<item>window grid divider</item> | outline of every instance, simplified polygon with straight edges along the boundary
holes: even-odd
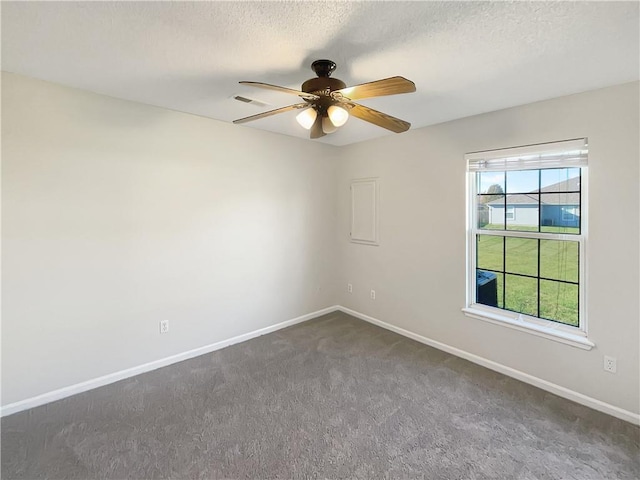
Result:
[[[472,309],[474,305],[492,310],[503,310],[517,315],[520,319],[529,315],[506,308],[506,291],[507,275],[513,275],[537,280],[537,317],[530,317],[534,325],[539,325],[541,320],[555,323],[562,328],[567,327],[568,331],[576,331],[585,336],[587,332],[587,326],[583,295],[586,288],[586,273],[581,263],[585,257],[586,227],[585,215],[587,211],[586,194],[587,166],[586,161],[578,167],[580,188],[576,190],[570,189],[551,192],[542,192],[542,170],[559,168],[576,168],[576,165],[546,167],[542,165],[538,167],[531,166],[522,170],[538,170],[538,193],[537,231],[517,230],[507,230],[507,203],[508,195],[506,170],[503,177],[504,181],[504,221],[503,230],[484,229],[478,225],[478,197],[484,194],[479,192],[481,170],[469,171],[468,194],[468,211],[467,220],[470,224],[467,230],[470,257],[475,261],[468,267],[476,267],[469,270],[468,281],[469,285],[467,307]],[[577,286],[577,302],[578,326],[559,320],[548,319],[541,317],[541,281],[548,281]],[[542,258],[542,240],[570,241],[577,243],[578,281],[563,280],[541,276]],[[542,203],[544,193],[559,195],[566,194],[578,194],[579,216],[577,220],[578,233],[554,232],[543,232]],[[507,251],[506,245],[507,237],[537,239],[537,276],[506,272]],[[484,270],[502,275],[502,307],[497,308],[477,303],[477,270]],[[502,236],[502,261],[503,271],[479,268],[478,239],[479,235]],[[533,192],[524,192],[520,194],[529,194]]]

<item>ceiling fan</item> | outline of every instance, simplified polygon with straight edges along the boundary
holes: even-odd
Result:
[[[310,138],[315,139],[334,132],[347,121],[350,115],[397,133],[404,132],[410,128],[410,123],[354,102],[361,99],[412,92],[416,91],[415,84],[401,76],[397,76],[349,87],[343,81],[330,77],[337,65],[331,60],[323,59],[314,61],[311,67],[318,77],[307,80],[303,83],[300,91],[284,87],[257,82],[243,81],[238,83],[283,92],[301,97],[304,102],[291,105],[236,120],[232,123],[240,124],[293,110],[302,110],[296,117],[299,124],[310,131]]]

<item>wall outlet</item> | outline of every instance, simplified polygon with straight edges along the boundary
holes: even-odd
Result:
[[[604,356],[604,370],[608,372],[616,374],[617,370],[617,359],[613,357],[608,356]]]
[[[169,331],[169,320],[164,320],[160,321],[160,332],[161,334],[170,332]]]
[[[353,291],[353,287],[351,283],[348,283],[347,287],[348,293],[352,293]]]
[[[370,293],[370,297],[373,301],[374,300],[376,299],[376,294],[375,290],[372,289]]]

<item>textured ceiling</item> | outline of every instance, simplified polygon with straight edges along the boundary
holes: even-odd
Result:
[[[238,85],[239,80],[259,81],[299,89],[302,82],[314,76],[309,67],[313,59],[328,58],[339,64],[334,76],[351,85],[401,74],[416,83],[417,93],[365,100],[361,103],[411,122],[412,128],[639,79],[639,4],[635,2],[194,2],[117,2],[2,2],[2,69],[107,95],[228,121],[297,102],[297,97]],[[352,117],[339,131],[316,141],[342,146],[392,133]],[[309,134],[295,123],[295,111],[236,126],[240,128],[258,128],[301,138]],[[236,94],[265,102],[265,107],[241,103],[232,98]]]

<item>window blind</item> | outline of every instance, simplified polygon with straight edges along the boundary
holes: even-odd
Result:
[[[464,155],[467,162],[467,168],[468,172],[519,170],[547,168],[576,167],[583,167],[587,166],[588,143],[586,138],[513,148],[471,153]]]

